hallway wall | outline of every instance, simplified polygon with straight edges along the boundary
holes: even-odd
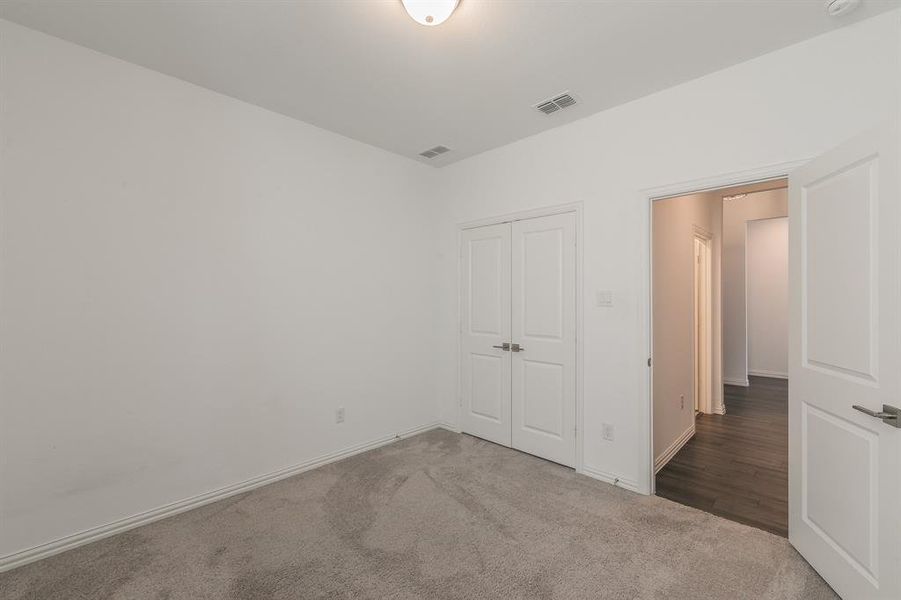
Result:
[[[695,229],[699,228],[711,235],[712,306],[714,329],[718,319],[719,262],[721,229],[720,212],[721,199],[717,192],[708,192],[655,201],[653,205],[653,353],[655,362],[653,372],[654,434],[653,438],[654,456],[657,461],[694,430],[694,246]],[[714,334],[713,347],[719,342]]]
[[[772,377],[788,377],[788,328],[789,324],[788,283],[788,217],[748,221],[747,265],[748,345],[748,374]]]
[[[746,234],[748,221],[788,216],[788,201],[787,188],[773,190],[750,193],[741,197],[729,198],[723,200],[722,297],[723,319],[723,381],[728,384],[748,386],[748,344],[746,286]]]

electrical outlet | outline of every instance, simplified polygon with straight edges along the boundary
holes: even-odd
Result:
[[[345,420],[345,411],[344,407],[340,407],[336,409],[335,416],[335,422],[340,424],[344,422]]]
[[[684,399],[684,395],[680,395],[680,407],[683,411],[684,409],[685,402]]]
[[[615,428],[612,424],[602,423],[602,439],[609,441],[614,441],[615,433]]]

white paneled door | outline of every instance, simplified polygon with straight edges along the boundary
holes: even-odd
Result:
[[[861,136],[808,163],[790,177],[790,306],[789,383],[789,530],[791,543],[842,597],[856,600],[901,599],[901,429],[894,426],[899,418],[881,414],[901,405],[901,200],[899,189],[899,134],[895,125]]]
[[[517,221],[512,224],[512,340],[516,345],[511,353],[512,367],[512,447],[569,466],[575,465],[575,218],[573,212],[539,218]]]
[[[462,231],[461,350],[461,424],[463,431],[508,447],[511,443],[511,409],[510,405],[511,367],[509,344],[511,336],[510,301],[511,283],[511,227],[509,222]]]
[[[570,466],[575,465],[575,301],[576,277],[574,212],[464,230],[462,235],[461,310],[461,425],[464,432]]]

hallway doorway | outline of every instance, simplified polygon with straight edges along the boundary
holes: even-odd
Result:
[[[785,178],[654,200],[652,207],[653,443],[656,495],[787,537],[788,533],[788,305],[788,196]]]

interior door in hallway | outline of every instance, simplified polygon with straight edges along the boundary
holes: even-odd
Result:
[[[492,225],[462,231],[461,317],[461,427],[464,432],[507,446],[511,445],[511,413],[510,402],[511,366],[509,347],[511,336],[510,300],[511,282],[510,237],[511,223]]]
[[[514,448],[569,466],[575,465],[575,354],[576,226],[573,212],[513,222],[512,230],[512,427],[512,444]]]
[[[901,599],[901,429],[897,428],[899,416],[884,418],[879,414],[901,406],[901,217],[898,128],[893,124],[865,134],[806,164],[791,175],[789,189],[789,312],[789,540],[841,597],[858,600]]]

